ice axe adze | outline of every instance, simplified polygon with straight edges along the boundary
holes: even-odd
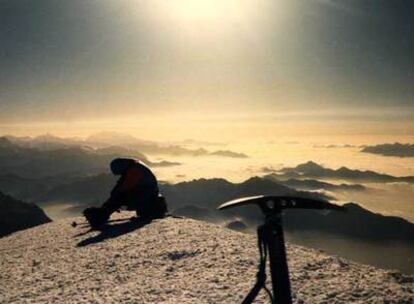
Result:
[[[260,263],[257,275],[257,281],[255,285],[243,301],[243,304],[251,303],[263,287],[266,290],[271,298],[273,303],[284,304],[292,304],[289,275],[286,254],[281,216],[283,209],[327,209],[345,211],[344,207],[338,206],[325,201],[291,196],[268,196],[260,195],[258,196],[246,197],[233,200],[220,205],[218,208],[220,210],[252,204],[258,205],[265,216],[265,222],[257,228],[260,257]],[[266,263],[267,255],[269,255],[273,294],[267,289],[265,284],[266,278]]]

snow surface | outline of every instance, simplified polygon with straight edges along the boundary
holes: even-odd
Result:
[[[138,230],[136,222],[127,221],[133,215],[126,212],[113,217],[119,219],[102,233],[98,231],[89,232],[85,225],[71,226],[72,221],[82,222],[81,218],[64,219],[13,234],[0,240],[0,303],[240,303],[254,283],[258,260],[255,236],[240,233],[204,222],[187,219],[168,218],[154,221]],[[303,247],[287,244],[294,303],[414,303],[414,277],[355,263],[314,250]],[[268,299],[262,291],[256,303],[268,303]]]

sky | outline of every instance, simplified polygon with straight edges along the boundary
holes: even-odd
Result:
[[[236,136],[267,134],[283,129],[283,134],[377,134],[414,135],[414,2],[407,0],[346,0],[238,0],[150,0],[73,0],[69,1],[47,0],[0,0],[0,133],[25,133],[51,131],[58,133],[84,134],[103,129],[133,130],[144,137],[166,135],[185,137],[204,137],[207,131],[217,137],[234,134],[234,129],[241,130]]]

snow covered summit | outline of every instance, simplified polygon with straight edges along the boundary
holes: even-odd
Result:
[[[144,225],[138,221],[128,221],[132,214],[124,213],[114,216],[115,221],[102,231],[91,232],[82,224],[72,227],[71,222],[82,222],[81,218],[65,219],[15,233],[0,240],[0,303],[239,303],[254,284],[258,260],[255,237],[226,229],[219,226],[189,219],[166,218]],[[310,249],[288,244],[288,254],[293,293],[295,303],[414,303],[414,277],[354,263]],[[262,293],[256,303],[267,303],[268,299]]]

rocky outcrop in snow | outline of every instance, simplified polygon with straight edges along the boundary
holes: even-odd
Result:
[[[36,205],[17,200],[5,194],[0,191],[0,237],[16,231],[32,227],[46,223],[51,221],[46,215],[43,210]]]

